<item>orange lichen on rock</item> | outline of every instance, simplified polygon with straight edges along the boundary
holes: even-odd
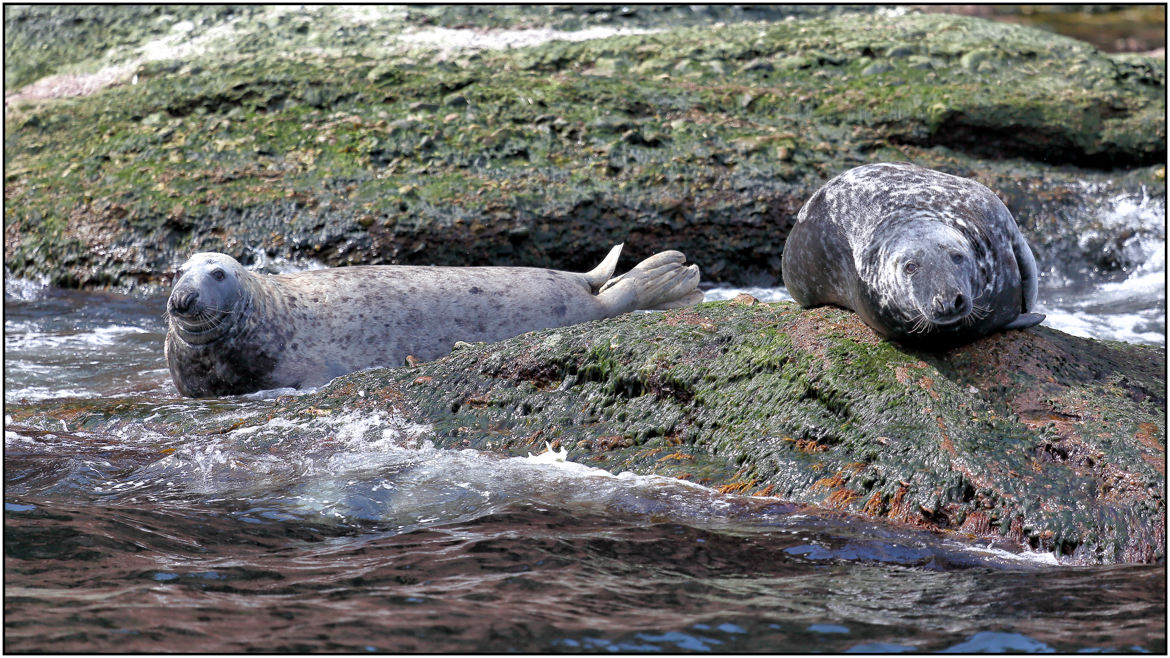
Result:
[[[762,489],[752,494],[754,496],[764,497],[768,497],[773,495],[774,488],[774,484],[770,484]]]
[[[1146,422],[1139,424],[1135,437],[1142,445],[1156,452],[1164,458],[1165,454],[1165,437],[1156,424],[1151,422]]]
[[[862,512],[868,515],[875,516],[881,516],[884,508],[884,495],[879,491],[875,491],[871,495],[862,508]]]
[[[940,434],[940,444],[943,450],[948,454],[955,457],[958,454],[954,445],[947,433],[945,423],[943,417],[939,416],[936,418]]]
[[[717,488],[717,491],[721,494],[743,494],[749,489],[756,485],[756,480],[754,478],[748,481],[737,482],[724,485]]]
[[[996,534],[992,527],[991,519],[988,515],[982,512],[976,511],[967,515],[959,529],[960,532],[966,533],[977,536],[990,536]]]
[[[931,398],[937,401],[940,399],[940,395],[933,389],[934,379],[924,375],[920,379],[918,383],[920,388],[927,391]]]
[[[681,310],[678,312],[669,313],[663,318],[662,322],[669,326],[677,326],[682,324],[698,326],[706,331],[714,331],[716,328],[715,324],[708,318],[698,314],[692,310]]]
[[[842,487],[834,491],[825,499],[824,504],[830,507],[838,509],[844,509],[851,503],[861,497],[860,494],[853,490]]]
[[[808,454],[813,454],[826,451],[828,447],[819,443],[815,440],[800,439],[795,441],[796,450]]]
[[[843,486],[846,480],[840,471],[834,475],[820,479],[812,485],[813,490],[820,489],[835,489]]]

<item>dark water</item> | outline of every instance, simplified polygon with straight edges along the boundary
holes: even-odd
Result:
[[[432,448],[426,428],[385,414],[348,413],[229,429],[233,420],[266,417],[277,392],[211,401],[183,400],[170,382],[162,356],[163,299],[51,290],[23,282],[7,282],[5,305],[5,650],[13,652],[172,652],[301,651],[392,652],[659,652],[1110,651],[1166,653],[1166,566],[1071,567],[1009,545],[989,546],[767,499],[727,497],[680,481],[625,474],[618,476],[542,456],[528,459]],[[1110,326],[1092,313],[1084,326]],[[175,418],[186,419],[191,431],[177,432]]]
[[[435,651],[452,652],[569,651],[712,652],[1074,650],[1165,651],[1164,567],[1056,568],[962,567],[924,548],[899,548],[837,522],[758,524],[718,529],[615,513],[585,513],[520,502],[477,518],[400,532],[375,523],[330,527],[290,521],[264,521],[192,505],[127,506],[9,503],[5,516],[5,638],[8,651]]]

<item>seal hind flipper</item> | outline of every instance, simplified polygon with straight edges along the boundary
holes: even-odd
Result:
[[[686,295],[660,305],[650,307],[644,310],[666,310],[678,308],[683,308],[700,303],[704,300],[705,294],[700,290],[697,289]]]
[[[607,282],[610,281],[621,253],[624,243],[620,243],[613,247],[600,264],[592,270],[582,275],[594,294],[598,293]]]
[[[686,258],[683,253],[671,250],[658,253],[644,260],[628,272],[607,281],[601,288],[598,294],[599,300],[614,312],[619,313],[631,310],[675,308],[690,305],[702,300],[702,292],[697,289],[700,279],[700,272],[697,265],[683,266]]]
[[[1044,314],[1029,312],[1027,313],[1022,313],[1013,320],[1002,327],[1005,329],[1022,329],[1038,325],[1047,317]]]

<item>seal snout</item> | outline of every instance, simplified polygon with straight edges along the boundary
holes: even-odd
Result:
[[[970,313],[972,306],[969,297],[960,291],[947,294],[942,294],[934,298],[932,306],[933,323],[943,325],[950,324],[960,321]]]
[[[198,291],[189,290],[183,291],[175,291],[171,296],[169,301],[172,312],[182,315],[187,314],[195,305],[198,299],[199,295]]]

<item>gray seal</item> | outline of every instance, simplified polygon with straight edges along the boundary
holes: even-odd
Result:
[[[196,253],[179,269],[167,306],[169,328],[165,343],[166,359],[176,387],[184,395],[194,397],[240,394],[273,388],[318,386],[341,374],[376,366],[401,366],[408,355],[427,360],[448,354],[457,341],[496,341],[533,330],[602,319],[633,310],[675,308],[702,301],[697,265],[684,266],[685,256],[676,250],[657,253],[621,276],[612,277],[622,246],[617,244],[598,267],[586,274],[522,267],[357,266],[274,275],[251,273],[228,254]]]
[[[1030,312],[1036,305],[1038,276],[1034,257],[1010,212],[992,191],[977,182],[906,163],[879,163],[852,168],[829,181],[803,205],[784,245],[781,272],[789,293],[804,307],[832,304],[852,310],[879,335],[922,349],[947,349],[1002,329],[1021,329],[1039,324],[1045,316]]]

